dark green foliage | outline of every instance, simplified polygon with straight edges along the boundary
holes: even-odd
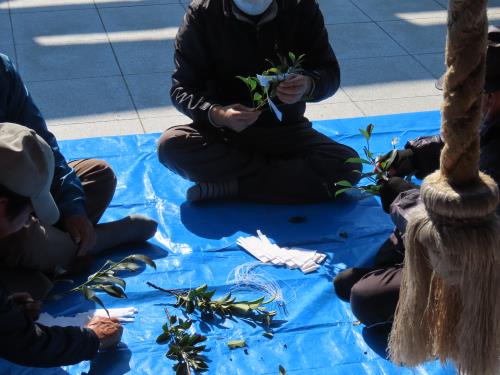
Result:
[[[395,147],[398,141],[396,137],[392,141],[393,150],[388,157],[376,156],[374,154],[370,149],[370,140],[372,136],[374,125],[370,124],[364,129],[359,129],[360,132],[364,137],[366,141],[366,146],[364,146],[363,151],[366,158],[348,158],[345,163],[370,165],[369,166],[374,169],[370,172],[365,173],[355,170],[356,173],[360,173],[361,178],[366,178],[373,183],[363,186],[353,186],[348,180],[342,180],[335,183],[336,187],[342,187],[334,193],[336,197],[345,192],[351,190],[359,190],[374,195],[379,195],[381,187],[379,183],[380,180],[389,180],[388,172],[397,155],[397,151]]]
[[[89,276],[86,282],[72,289],[66,293],[77,292],[82,294],[85,298],[98,304],[108,312],[100,298],[96,295],[95,291],[104,292],[111,296],[118,298],[127,298],[125,293],[126,283],[124,280],[116,276],[117,271],[129,271],[136,272],[140,267],[137,262],[142,262],[156,269],[156,264],[147,256],[139,254],[135,254],[126,257],[117,262],[109,260],[95,273]]]
[[[289,52],[287,57],[278,54],[279,63],[277,64],[270,60],[265,60],[270,63],[271,67],[263,72],[261,75],[275,80],[269,84],[264,86],[260,84],[259,79],[255,76],[244,77],[240,76],[235,76],[245,83],[249,90],[253,105],[256,109],[260,109],[267,105],[268,101],[268,98],[272,100],[276,97],[276,89],[280,81],[282,81],[285,74],[299,74],[303,72],[302,64],[304,60],[305,55],[301,55],[297,58],[294,53]]]
[[[215,315],[225,318],[234,316],[246,318],[270,326],[272,322],[272,318],[277,314],[274,310],[267,310],[264,306],[273,301],[273,299],[265,301],[263,297],[250,301],[243,300],[239,301],[229,293],[224,296],[217,299],[213,299],[216,290],[208,290],[208,286],[204,284],[197,288],[182,291],[176,290],[166,290],[148,282],[147,284],[154,288],[165,292],[176,297],[176,302],[173,306],[182,308],[187,314],[191,314],[196,311],[200,312],[202,317],[211,318]]]
[[[184,320],[174,315],[170,315],[166,309],[167,323],[162,326],[163,332],[157,337],[156,342],[161,345],[164,344],[169,344],[169,348],[166,357],[177,362],[173,365],[176,375],[190,375],[192,371],[203,372],[208,370],[208,366],[206,362],[206,357],[200,353],[206,350],[206,345],[198,345],[207,340],[205,336],[194,333],[192,334],[188,332],[192,326],[192,320]]]

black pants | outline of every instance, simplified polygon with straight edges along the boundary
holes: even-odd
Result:
[[[337,189],[334,184],[341,180],[347,180],[354,184],[359,180],[359,174],[352,171],[360,169],[360,165],[345,163],[346,159],[359,156],[352,148],[336,142],[313,129],[309,121],[305,120],[300,122],[284,124],[278,127],[250,127],[240,133],[224,129],[219,129],[207,124],[193,124],[173,127],[166,130],[159,140],[158,151],[160,162],[168,168],[183,177],[196,182],[211,182],[239,180],[239,198],[262,203],[312,203],[333,199]]]
[[[368,327],[379,324],[388,323],[392,323],[399,298],[399,293],[401,281],[403,265],[396,266],[383,268],[370,272],[363,277],[352,287],[350,300],[353,313],[362,323]]]

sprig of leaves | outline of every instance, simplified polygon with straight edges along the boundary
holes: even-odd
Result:
[[[389,155],[384,156],[380,155],[376,156],[370,149],[370,142],[374,128],[374,124],[370,124],[364,129],[359,129],[360,132],[366,140],[366,144],[363,148],[365,158],[348,158],[345,163],[369,165],[373,171],[365,173],[357,170],[353,171],[360,174],[362,178],[366,178],[373,183],[362,186],[355,186],[346,180],[342,180],[335,183],[336,187],[342,187],[335,192],[335,197],[350,190],[357,190],[374,195],[379,195],[381,187],[379,183],[380,180],[389,180],[389,170],[397,155],[396,146],[398,142],[398,138],[393,138],[391,142],[393,149]]]
[[[276,79],[267,86],[262,86],[259,80],[256,76],[243,77],[241,76],[235,76],[239,79],[245,83],[249,90],[253,105],[256,109],[260,109],[268,104],[268,98],[272,100],[276,97],[276,90],[279,82],[283,80],[286,74],[301,74],[304,70],[302,66],[305,56],[304,54],[297,57],[293,52],[289,52],[287,57],[278,54],[279,64],[267,59],[265,60],[272,66],[260,75]]]
[[[271,325],[273,317],[278,313],[273,310],[268,310],[265,306],[273,301],[273,298],[267,300],[263,297],[250,301],[243,300],[239,301],[230,293],[217,299],[213,299],[216,290],[209,290],[206,284],[200,286],[194,289],[182,290],[170,290],[159,287],[147,281],[147,285],[176,297],[176,302],[173,306],[183,308],[187,314],[192,314],[195,310],[200,312],[202,317],[213,318],[215,314],[222,318],[237,316],[257,322],[262,323],[269,327]]]
[[[96,292],[104,292],[113,297],[120,298],[128,298],[125,293],[126,285],[126,281],[115,275],[120,271],[129,271],[136,272],[140,267],[139,262],[145,263],[156,270],[156,265],[153,260],[146,256],[141,254],[134,254],[128,256],[117,262],[107,260],[103,266],[95,273],[89,276],[85,282],[65,293],[66,294],[74,292],[80,293],[88,300],[95,302],[103,308],[109,316],[109,313],[102,301],[96,294]]]
[[[175,370],[176,375],[190,375],[194,371],[203,372],[208,370],[208,366],[206,362],[206,357],[200,353],[206,350],[206,345],[198,345],[207,340],[205,336],[194,333],[192,334],[188,332],[192,326],[192,320],[184,320],[174,315],[171,316],[166,308],[167,322],[163,326],[163,332],[157,337],[156,342],[161,345],[169,343],[169,348],[166,357],[177,362],[172,368]]]

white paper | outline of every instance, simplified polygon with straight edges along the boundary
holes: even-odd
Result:
[[[42,313],[36,322],[46,326],[61,326],[59,327],[75,326],[84,327],[92,318],[97,316],[104,317],[109,317],[104,309],[97,309],[95,310],[91,310],[77,314],[73,316],[61,316],[55,317],[47,313]],[[138,311],[135,307],[129,307],[127,308],[114,308],[108,309],[110,316],[118,319],[122,323],[133,322]]]
[[[266,263],[270,263],[274,265],[284,265],[291,269],[300,268],[302,272],[307,273],[313,272],[319,268],[321,263],[326,259],[326,255],[313,250],[301,248],[284,248],[272,243],[268,237],[259,230],[257,230],[257,236],[241,237],[237,239],[237,244],[247,251],[262,262]]]

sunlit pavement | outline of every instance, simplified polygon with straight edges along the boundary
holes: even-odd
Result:
[[[189,1],[161,0],[0,0],[0,52],[8,54],[15,62],[58,139],[71,139],[100,136],[159,132],[170,126],[190,121],[174,109],[169,99],[170,77],[173,67],[173,40]],[[314,120],[356,117],[440,109],[441,93],[434,88],[434,81],[443,71],[446,25],[446,0],[320,0],[332,44],[341,64],[342,88],[333,98],[308,106],[308,117]],[[490,0],[490,23],[500,23],[500,0]]]

